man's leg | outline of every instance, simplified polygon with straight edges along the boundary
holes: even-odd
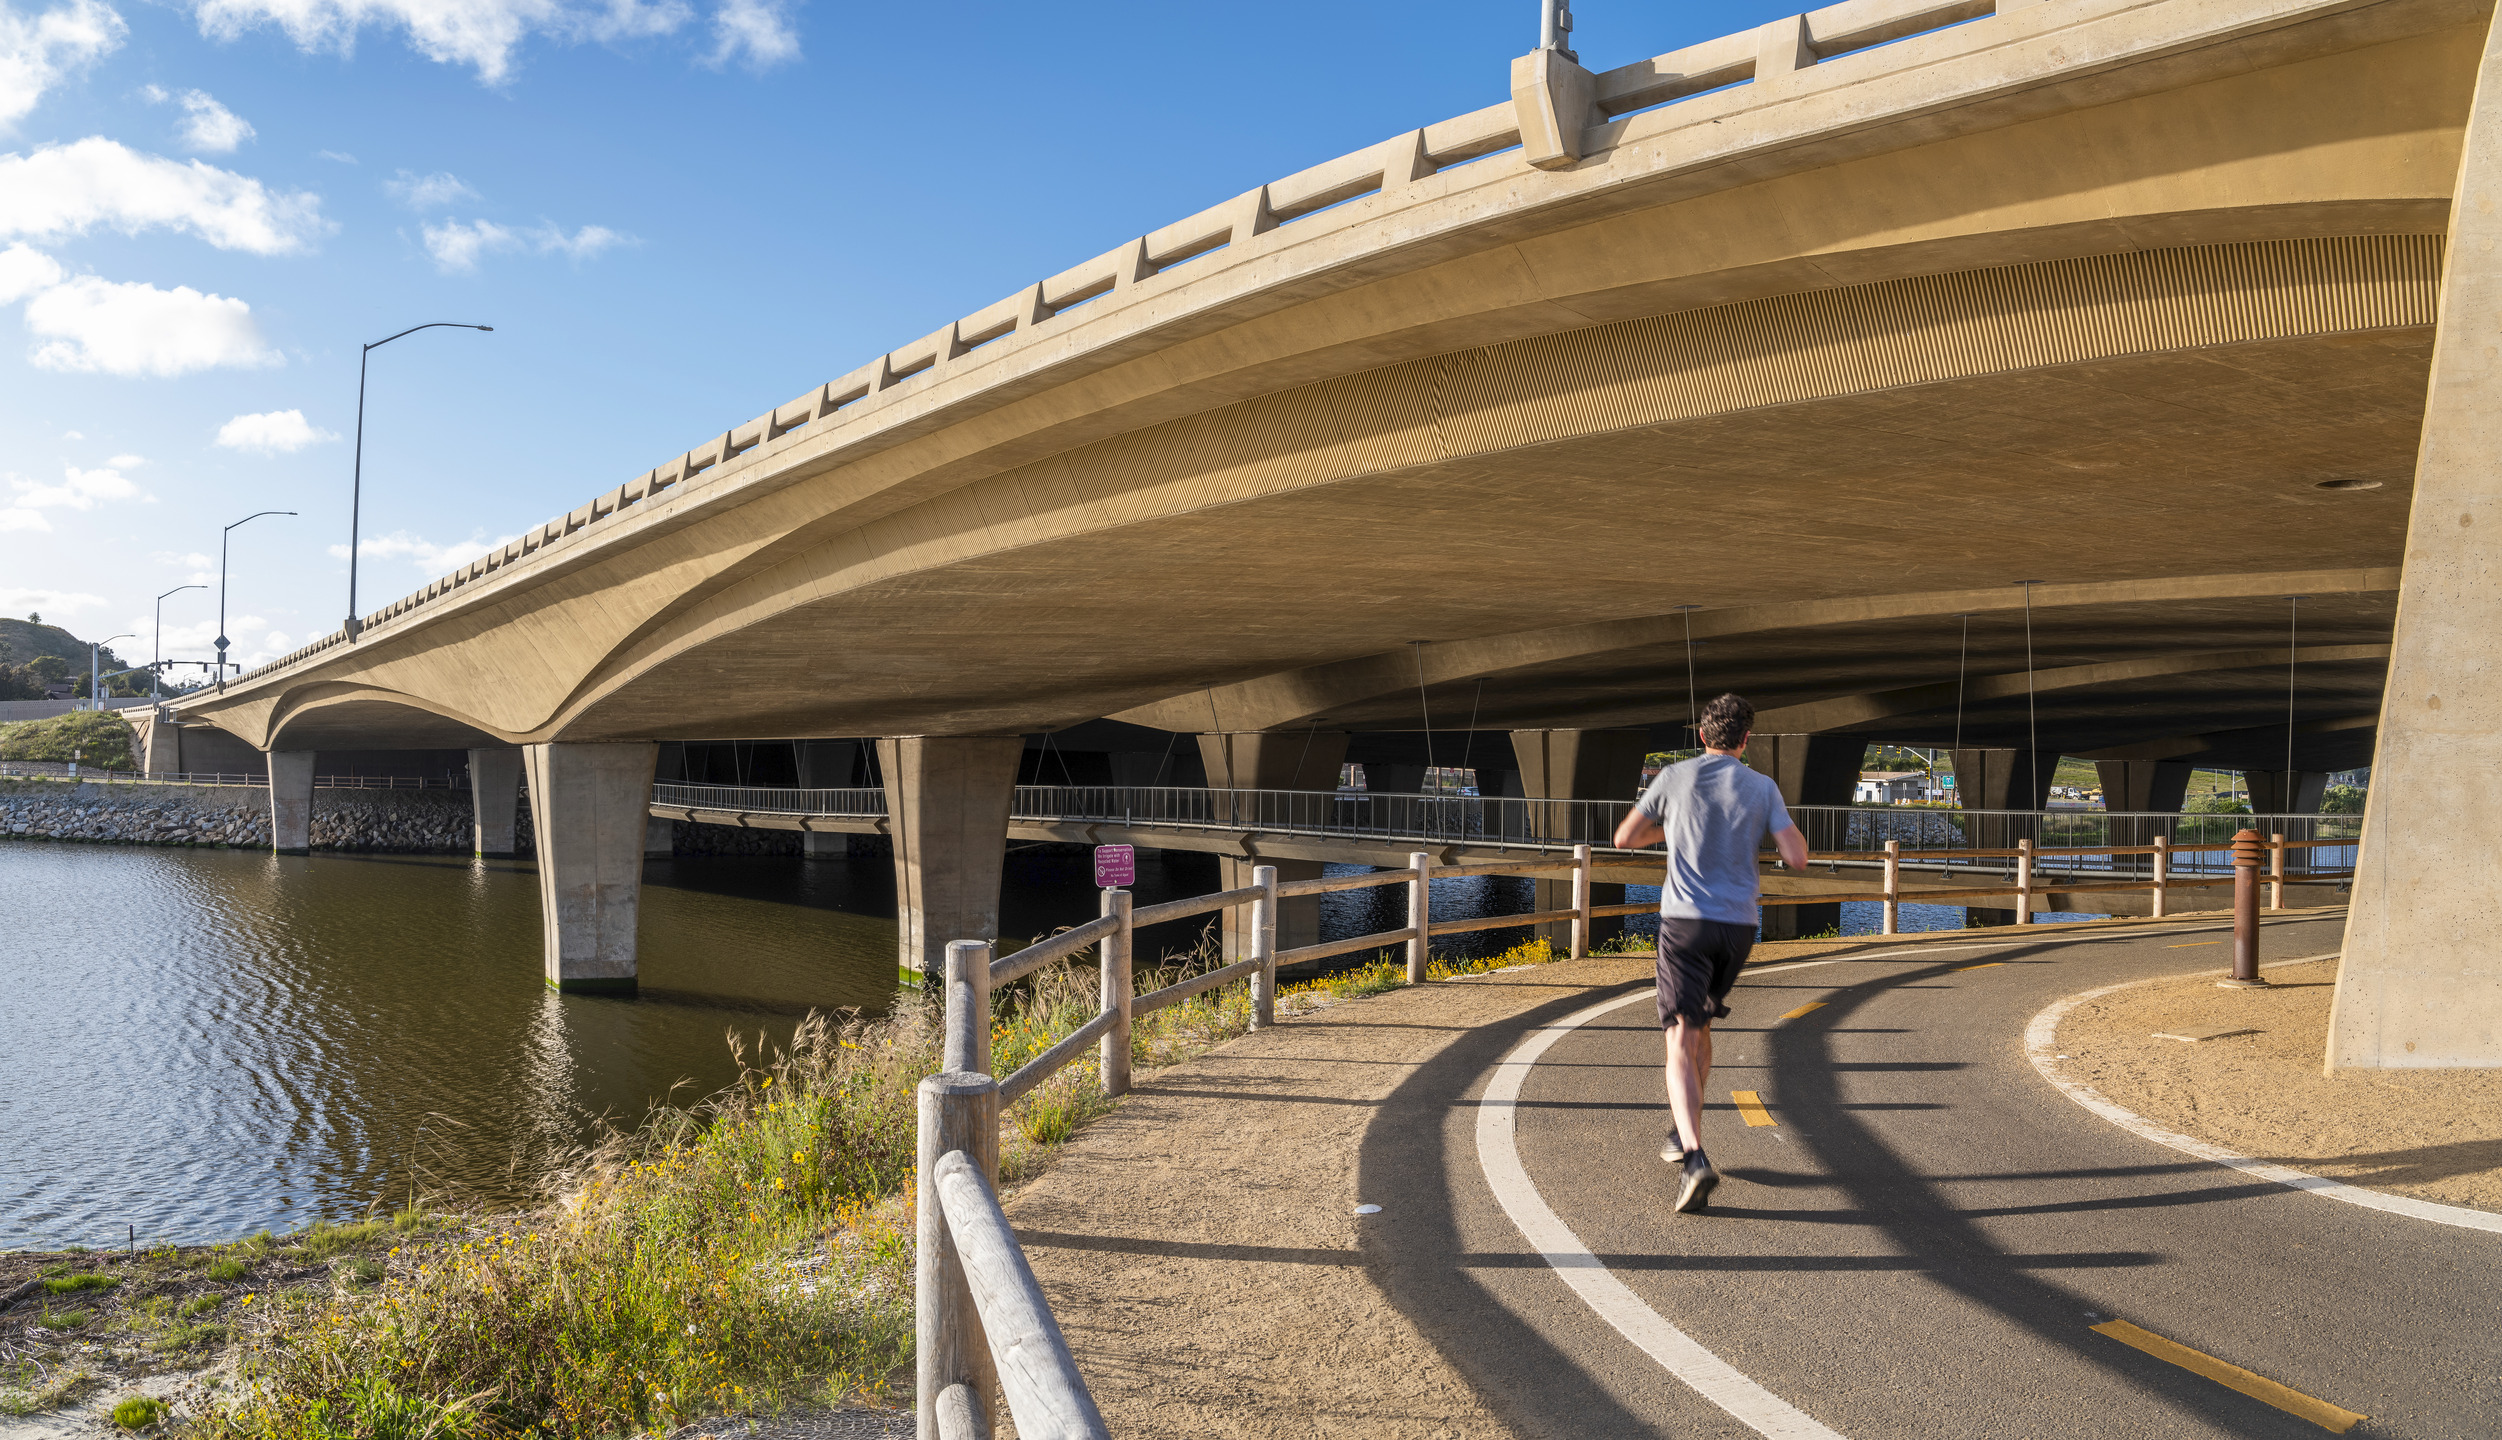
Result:
[[[1668,1100],[1685,1150],[1690,1152],[1701,1147],[1700,1118],[1703,1107],[1703,1086],[1708,1073],[1711,1052],[1709,1025],[1679,1014],[1665,1034],[1665,1072]]]

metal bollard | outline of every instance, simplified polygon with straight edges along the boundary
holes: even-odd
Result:
[[[1592,903],[1592,846],[1578,843],[1574,849],[1574,864],[1572,886],[1572,905],[1575,913],[1570,932],[1571,958],[1580,959],[1589,956],[1593,928]]]
[[[1885,843],[1881,934],[1890,936],[1899,933],[1901,896],[1900,883],[1901,848],[1899,839],[1889,839]]]
[[[1132,894],[1119,888],[1102,891],[1102,914],[1118,916],[1118,928],[1099,942],[1099,998],[1102,1011],[1118,1015],[1098,1043],[1101,1094],[1113,1098],[1127,1093],[1130,1087],[1132,1050],[1132,1013],[1134,1000]]]
[[[2223,988],[2260,988],[2269,983],[2258,976],[2258,920],[2260,872],[2264,843],[2255,831],[2245,829],[2234,835],[2231,852],[2234,870],[2233,901],[2232,975],[2218,984]]]
[[[1267,1029],[1275,1023],[1274,1003],[1276,990],[1276,934],[1279,900],[1277,866],[1254,866],[1252,883],[1262,891],[1253,908],[1253,956],[1261,962],[1251,975],[1253,1009],[1252,1029]]]
[[[1414,936],[1408,943],[1406,961],[1407,980],[1412,984],[1424,984],[1427,975],[1430,914],[1430,884],[1433,865],[1431,856],[1425,852],[1410,852],[1410,869],[1408,922]]]

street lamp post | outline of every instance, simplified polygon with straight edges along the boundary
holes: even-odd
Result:
[[[293,516],[299,512],[264,511],[254,513],[226,526],[221,533],[218,634],[214,642],[217,653],[217,685],[221,694],[225,687],[226,656],[230,642],[225,632],[228,540],[232,529],[263,516],[280,514]]]
[[[91,666],[90,709],[103,710],[102,678],[100,668],[100,651],[115,639],[136,637],[126,633],[109,637],[103,640],[91,642]]]
[[[177,587],[156,597],[155,610],[155,636],[151,670],[151,700],[161,699],[161,669],[162,601],[172,594],[194,588],[206,588],[204,584],[195,583]]]
[[[359,401],[352,476],[349,595],[343,630],[351,643],[358,638],[361,628],[356,598],[359,533],[361,521],[361,454],[367,371],[371,350],[427,328],[467,328],[490,333],[494,327],[464,322],[430,322],[364,345],[360,356]]]

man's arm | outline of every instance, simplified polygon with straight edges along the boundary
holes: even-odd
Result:
[[[1641,849],[1657,843],[1664,838],[1664,829],[1658,822],[1645,814],[1638,807],[1628,813],[1615,832],[1613,844],[1619,849]]]
[[[1801,830],[1793,824],[1775,832],[1773,839],[1783,864],[1793,870],[1803,870],[1807,864],[1808,852]]]

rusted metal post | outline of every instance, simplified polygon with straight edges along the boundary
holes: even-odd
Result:
[[[2167,836],[2157,835],[2152,840],[2154,851],[2152,870],[2151,912],[2152,918],[2163,918],[2167,915],[2166,889],[2169,879],[2170,842]]]
[[[1578,843],[1574,848],[1574,866],[1572,888],[1572,903],[1575,913],[1570,930],[1571,958],[1580,959],[1589,956],[1593,925],[1591,872],[1592,866],[1592,846]]]
[[[1408,923],[1412,932],[1407,951],[1407,981],[1412,984],[1424,984],[1428,960],[1432,858],[1427,852],[1410,852],[1409,906]]]
[[[1102,892],[1102,914],[1119,917],[1117,928],[1099,942],[1099,996],[1101,1011],[1118,1016],[1099,1041],[1100,1092],[1109,1098],[1123,1095],[1130,1089],[1134,992],[1131,918],[1132,896],[1128,890],[1108,889]]]
[[[2017,905],[2014,923],[2018,925],[2032,925],[2033,885],[2033,841],[2029,838],[2018,838],[2017,843]]]
[[[2218,984],[2227,988],[2257,988],[2267,983],[2258,976],[2258,891],[2263,843],[2255,830],[2242,829],[2234,836],[2231,851],[2234,869],[2233,900],[2232,977]]]
[[[1888,839],[1883,847],[1885,851],[1881,934],[1892,935],[1899,933],[1900,913],[1900,840]]]

